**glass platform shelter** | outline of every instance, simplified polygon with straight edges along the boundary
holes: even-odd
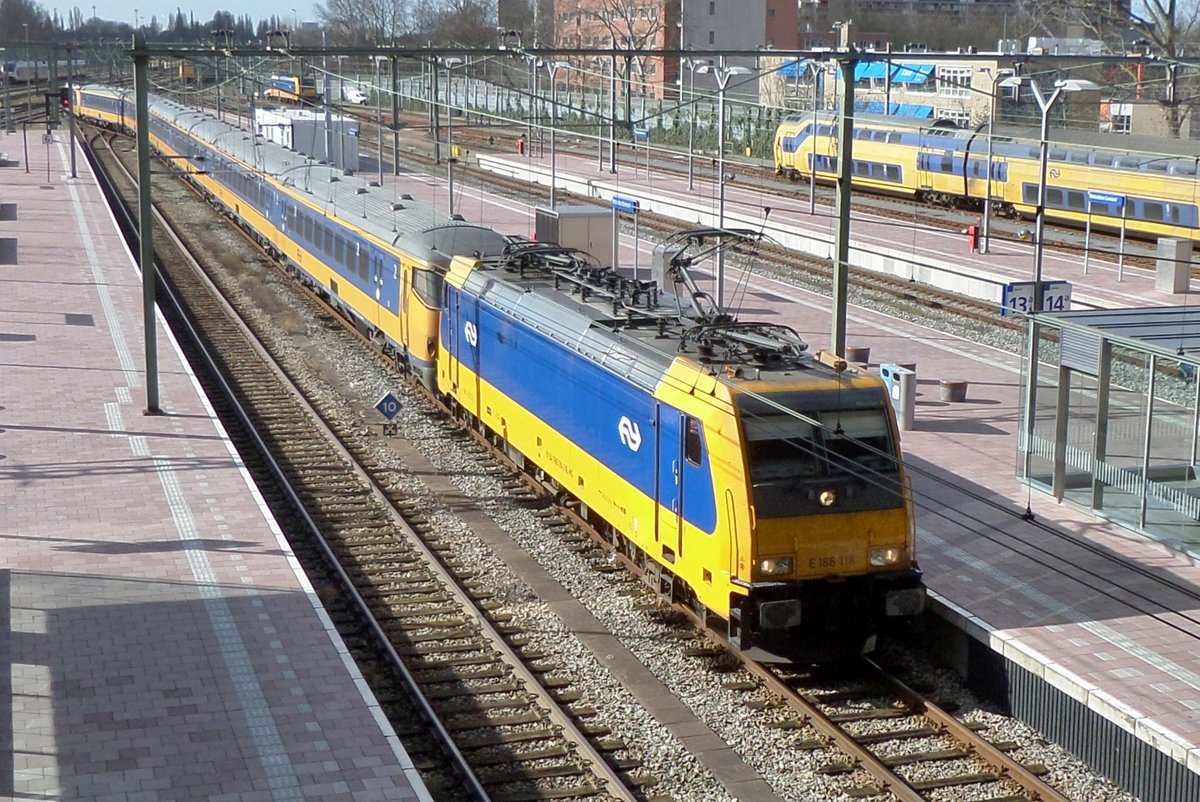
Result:
[[[1031,485],[1184,551],[1200,555],[1200,382],[1196,382],[1200,358],[1200,309],[1166,307],[1038,313],[1026,319],[1026,367],[1022,380],[1022,406],[1016,474]],[[1029,393],[1031,380],[1037,392]]]

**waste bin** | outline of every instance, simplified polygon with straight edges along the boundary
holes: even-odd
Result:
[[[880,367],[880,374],[888,389],[890,399],[895,410],[899,428],[906,431],[914,429],[915,414],[916,372],[895,363],[882,363]]]
[[[970,252],[977,252],[979,248],[979,244],[978,225],[968,225],[966,229],[968,248]]]
[[[523,136],[517,140],[517,150],[518,154],[522,156],[525,155],[526,142]]]

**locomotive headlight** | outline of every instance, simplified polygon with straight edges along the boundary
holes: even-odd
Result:
[[[824,507],[831,507],[837,502],[837,495],[835,491],[831,490],[822,490],[818,497],[819,503]]]
[[[791,556],[783,557],[767,558],[759,561],[759,571],[761,575],[768,576],[782,576],[792,574],[795,560]]]
[[[905,555],[905,550],[903,547],[896,546],[892,547],[875,548],[870,550],[869,555],[869,562],[871,566],[880,567],[894,565],[901,562]]]

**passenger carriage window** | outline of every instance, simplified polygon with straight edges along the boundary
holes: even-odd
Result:
[[[433,270],[425,269],[412,269],[412,287],[417,296],[428,306],[434,308],[440,308],[443,288],[443,275]]]
[[[1063,190],[1059,188],[1047,187],[1045,205],[1052,208],[1064,208],[1063,195]]]
[[[358,257],[358,272],[361,278],[365,281],[370,279],[369,260],[369,250],[365,247],[359,244]]]
[[[884,175],[886,180],[893,182],[899,182],[902,180],[901,175],[901,171],[899,167],[894,165],[884,165]]]
[[[1160,203],[1148,201],[1144,203],[1144,218],[1151,221],[1162,222],[1164,219],[1164,205]]]
[[[702,462],[702,440],[700,430],[700,424],[698,419],[688,416],[686,420],[685,447],[685,457],[689,464],[699,467]]]
[[[1087,164],[1089,160],[1089,155],[1087,152],[1077,151],[1070,151],[1068,154],[1068,160],[1074,163]]]
[[[346,263],[345,244],[343,237],[340,235],[335,235],[334,240],[334,259],[337,264],[342,265]]]
[[[1084,193],[1076,190],[1069,190],[1067,193],[1067,207],[1073,210],[1083,210],[1087,207]]]

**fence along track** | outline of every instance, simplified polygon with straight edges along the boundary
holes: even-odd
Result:
[[[336,444],[337,439],[354,433],[334,433],[255,342],[247,327],[235,318],[205,278],[181,255],[189,235],[175,232],[160,215],[157,250],[163,273],[181,296],[189,319],[214,352],[213,359],[267,448],[275,454],[279,472],[304,507],[349,585],[345,590],[371,619],[374,632],[385,634],[399,671],[410,675],[437,727],[442,727],[470,770],[461,772],[469,788],[472,774],[488,798],[495,800],[636,799],[600,752],[620,750],[622,743],[592,745],[572,713],[562,707],[577,698],[568,681],[549,678],[554,666],[528,665],[504,639],[519,639],[520,632],[504,626],[504,616],[485,595],[470,593],[470,567],[456,565],[428,522],[418,518],[405,522],[396,511],[412,507],[406,500],[393,498],[369,477],[372,461],[365,446]],[[400,732],[411,728],[409,720],[394,722]]]

